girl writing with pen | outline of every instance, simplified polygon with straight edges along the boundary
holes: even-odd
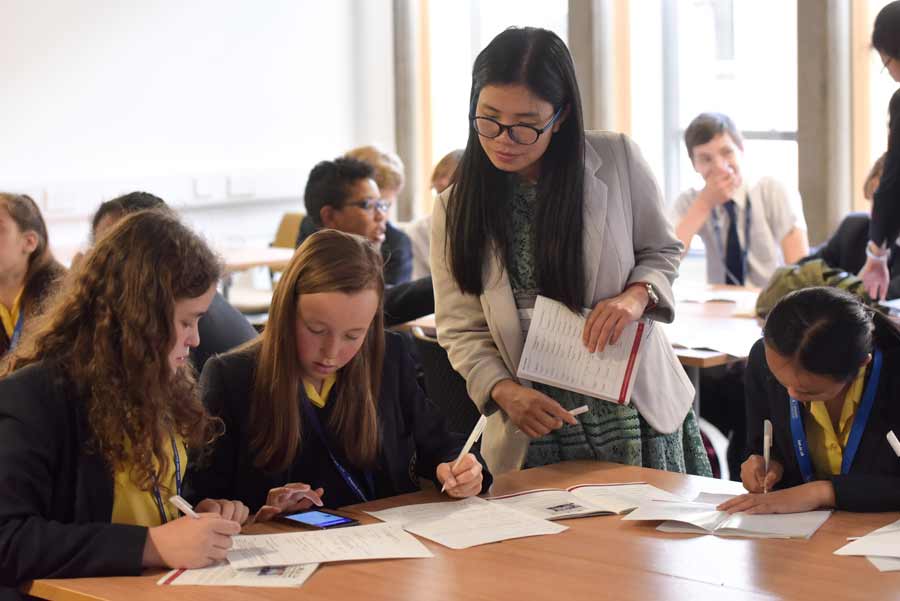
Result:
[[[728,512],[771,513],[792,513],[827,507],[851,511],[895,511],[900,509],[900,464],[886,437],[889,430],[900,431],[900,333],[887,317],[866,307],[852,295],[835,288],[816,287],[796,291],[782,298],[767,317],[763,338],[751,349],[746,376],[748,448],[763,450],[763,420],[771,420],[773,432],[771,459],[766,473],[762,456],[753,454],[742,464],[741,479],[749,494],[739,496],[719,506]]]
[[[449,433],[441,416],[417,385],[414,363],[401,336],[383,331],[383,260],[373,246],[359,236],[324,229],[310,236],[299,248],[276,287],[265,332],[256,341],[207,361],[201,379],[204,401],[211,412],[225,421],[225,435],[216,441],[209,461],[198,464],[188,477],[189,494],[195,499],[206,496],[238,498],[256,512],[258,520],[316,505],[334,508],[418,490],[420,477],[431,479],[450,496],[459,498],[484,493],[492,481],[478,456],[469,452],[451,467],[464,444],[465,437]]]
[[[39,319],[8,358],[0,391],[0,587],[15,587],[30,579],[140,574],[144,567],[199,568],[225,558],[232,536],[238,533],[249,512],[242,503],[207,499],[198,504],[199,519],[181,518],[166,500],[180,492],[187,459],[186,448],[201,448],[215,436],[222,426],[203,409],[188,360],[189,348],[198,345],[197,324],[211,302],[220,273],[219,262],[202,240],[168,213],[144,211],[125,218],[89,252]]]

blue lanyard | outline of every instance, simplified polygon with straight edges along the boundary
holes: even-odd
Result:
[[[329,446],[317,415],[304,392],[302,395],[302,403],[304,411],[309,421],[329,455],[332,462],[344,481],[349,486],[362,502],[369,502],[368,497],[347,469],[337,459]],[[374,498],[375,485],[374,487],[374,478],[371,472],[366,470],[364,474],[368,488]]]
[[[174,436],[171,436],[171,441],[175,467],[176,493],[180,496],[182,492],[181,469],[180,459],[175,438]],[[153,494],[161,520],[163,525],[169,521],[165,510],[165,506],[161,497],[159,488],[157,485],[153,490]]]
[[[751,209],[751,204],[749,194],[746,195],[746,205],[744,209],[744,246],[742,249],[742,261],[744,282],[747,282],[749,278],[748,267],[748,253],[750,245]],[[726,255],[722,239],[721,230],[717,211],[722,207],[718,207],[713,210],[711,214],[715,237],[716,246],[718,251],[726,273],[725,281],[728,282],[728,268],[726,262]],[[734,274],[730,274],[733,280],[738,281]]]
[[[8,350],[11,351],[15,348],[21,336],[24,324],[24,307],[20,307],[19,312],[19,316],[12,335],[10,341]]]
[[[882,352],[875,348],[872,369],[863,396],[861,404],[856,414],[846,448],[844,449],[841,468],[841,474],[848,474],[850,469],[871,411],[877,389],[882,363]],[[801,415],[799,402],[791,397],[790,402],[790,425],[795,453],[804,482],[810,482],[813,478],[813,473],[805,431]]]

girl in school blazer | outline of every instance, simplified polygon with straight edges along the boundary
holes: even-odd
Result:
[[[593,307],[582,339],[590,350],[603,346],[630,322],[642,316],[669,323],[674,318],[672,288],[683,249],[662,211],[659,189],[634,143],[624,135],[605,132],[583,132],[579,95],[571,58],[562,41],[548,30],[511,28],[497,36],[475,61],[472,89],[472,126],[466,151],[454,178],[454,186],[443,193],[434,208],[431,253],[438,337],[455,369],[465,378],[470,397],[489,419],[481,449],[494,474],[521,468],[531,441],[567,424],[578,424],[552,396],[556,391],[540,394],[515,378],[525,338],[517,297],[526,286],[512,284],[512,276],[523,279],[508,263],[517,252],[519,262],[533,262],[537,290],[575,309]],[[641,432],[677,433],[685,423],[685,436],[696,450],[700,440],[691,409],[693,389],[660,326],[649,328],[631,399],[642,420]],[[536,188],[533,215],[524,225],[515,222],[521,188]],[[687,470],[708,473],[708,460],[700,456]],[[651,463],[644,456],[643,465],[674,469],[684,466]],[[637,461],[611,453],[597,458]],[[632,413],[633,439],[642,437]],[[532,252],[519,250],[532,239]]]
[[[27,195],[0,193],[0,228],[4,233],[3,242],[0,246],[0,289],[10,297],[9,307],[4,305],[3,325],[0,329],[0,356],[14,348],[27,326],[40,312],[44,302],[58,286],[66,270],[54,258],[49,248],[47,229],[37,204]]]
[[[451,467],[466,437],[448,432],[443,418],[419,388],[409,350],[399,335],[384,332],[382,306],[383,291],[382,260],[377,251],[361,237],[332,230],[320,230],[305,240],[288,266],[275,291],[266,328],[258,340],[208,361],[201,377],[204,401],[211,412],[225,422],[225,435],[215,442],[211,458],[194,466],[186,484],[195,498],[208,496],[240,499],[256,512],[257,520],[321,503],[332,508],[418,490],[420,477],[431,479],[453,497],[466,497],[486,491],[492,479],[475,454],[469,453],[453,471]]]
[[[900,509],[900,460],[885,436],[889,431],[900,432],[900,331],[887,317],[864,306],[854,296],[834,288],[808,288],[786,295],[769,314],[762,339],[751,349],[745,379],[749,457],[742,466],[741,479],[749,493],[721,505],[722,510],[756,513],[788,513],[831,507],[851,511],[895,511]],[[773,444],[767,473],[763,466],[763,421],[769,419],[773,426]]]
[[[214,437],[219,425],[203,409],[187,359],[189,347],[197,345],[197,322],[210,303],[220,271],[219,262],[202,240],[167,213],[142,212],[126,218],[88,254],[42,318],[7,359],[0,388],[0,587],[16,587],[31,579],[140,574],[143,567],[202,567],[224,558],[232,535],[238,533],[248,511],[242,504],[206,500],[197,506],[201,519],[179,518],[167,499],[179,491],[187,459],[185,447],[198,448]]]

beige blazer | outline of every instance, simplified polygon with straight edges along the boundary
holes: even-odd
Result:
[[[584,195],[584,258],[586,295],[592,306],[601,300],[618,295],[631,282],[651,282],[661,301],[649,316],[657,321],[671,322],[674,317],[672,287],[683,249],[664,213],[659,189],[637,146],[625,135],[608,132],[586,132]],[[491,258],[485,268],[485,288],[480,297],[462,293],[451,274],[445,254],[445,216],[449,191],[445,191],[435,205],[432,223],[431,266],[435,293],[435,309],[439,343],[446,349],[452,366],[466,379],[468,392],[482,413],[489,416],[481,451],[494,475],[521,468],[529,440],[490,397],[493,385],[506,378],[518,381],[515,374],[525,344],[508,276],[498,255]],[[651,327],[632,392],[632,402],[652,427],[665,434],[679,428],[692,403],[693,388],[661,328]]]

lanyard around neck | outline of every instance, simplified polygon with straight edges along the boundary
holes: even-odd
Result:
[[[864,430],[873,406],[882,367],[882,352],[876,348],[873,354],[873,364],[860,406],[857,411],[846,447],[843,452],[841,474],[849,473]],[[790,398],[790,427],[794,450],[804,482],[810,482],[813,478],[813,472],[809,450],[799,403],[796,399]]]
[[[745,284],[749,278],[748,267],[748,253],[750,245],[751,211],[751,200],[750,202],[749,192],[746,196],[746,203],[744,209],[744,242],[741,254],[743,277]],[[730,275],[733,281],[738,281],[734,274],[730,272],[727,265],[725,248],[722,240],[721,227],[719,222],[718,211],[720,207],[718,207],[713,210],[711,215],[715,241],[717,250],[726,273],[725,281],[728,282],[728,275]],[[735,202],[735,211],[737,214],[737,205]]]
[[[22,331],[24,326],[24,308],[20,305],[18,318],[11,337],[8,350],[11,351],[15,348],[21,336]]]
[[[342,478],[348,486],[357,496],[362,502],[366,502],[370,500],[369,496],[366,494],[350,473],[337,458],[332,451],[317,415],[304,391],[301,394],[301,401],[303,409],[308,421],[319,438],[321,443],[325,447],[334,466]],[[374,499],[375,492],[374,478],[370,470],[365,470],[364,475],[369,491]]]
[[[175,469],[176,493],[180,496],[182,492],[181,465],[176,440],[173,434],[171,437],[171,442],[173,453]],[[168,517],[165,510],[165,506],[161,497],[159,486],[158,485],[153,488],[152,493],[161,519],[161,523],[164,524],[168,522]]]

